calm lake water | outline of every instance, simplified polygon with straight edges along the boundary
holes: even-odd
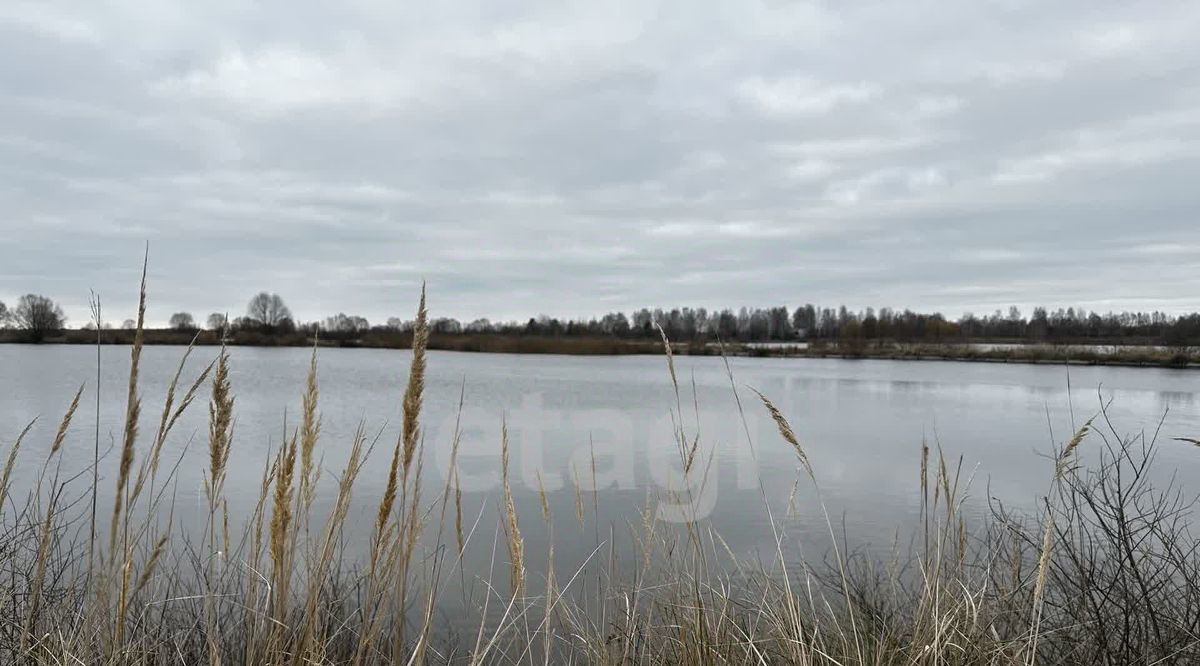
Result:
[[[769,396],[790,420],[812,462],[828,514],[860,545],[885,547],[913,525],[919,508],[919,452],[922,441],[940,445],[971,477],[969,511],[985,511],[987,496],[1030,507],[1047,488],[1052,465],[1044,458],[1054,441],[1061,443],[1079,425],[1111,398],[1110,419],[1121,433],[1154,432],[1162,420],[1160,470],[1176,474],[1185,490],[1200,491],[1200,450],[1169,438],[1200,435],[1200,372],[1149,368],[1071,367],[1056,366],[980,363],[731,358],[729,364],[745,414],[744,424],[722,359],[710,357],[676,357],[683,427],[690,438],[698,432],[710,479],[691,507],[740,556],[771,555],[774,548],[763,507],[764,495],[781,516],[795,488],[796,516],[786,521],[790,543],[820,543],[829,534],[811,482],[800,483],[795,453],[782,439],[749,386]],[[648,506],[664,521],[677,520],[688,511],[664,499],[667,484],[679,488],[679,455],[671,434],[678,415],[675,395],[663,357],[583,357],[432,352],[423,415],[427,499],[441,494],[456,418],[462,425],[461,471],[467,524],[478,524],[467,566],[487,568],[497,530],[501,423],[509,424],[516,499],[532,568],[543,558],[548,530],[540,517],[538,475],[548,492],[556,537],[556,559],[568,569],[586,560],[598,544],[642,521],[639,510]],[[406,351],[329,349],[319,351],[323,497],[330,495],[359,422],[380,439],[357,486],[348,544],[365,548],[374,507],[383,488],[388,458],[399,429],[400,404],[410,356]],[[0,346],[0,451],[5,451],[28,421],[38,418],[18,461],[15,492],[28,491],[72,394],[83,383],[83,401],[66,445],[67,468],[82,469],[91,458],[94,437],[95,349],[84,346]],[[310,350],[233,348],[231,352],[237,419],[227,491],[234,516],[252,507],[264,461],[297,419]],[[175,486],[177,524],[201,523],[208,387],[166,444],[165,467],[180,459]],[[100,424],[102,449],[120,440],[129,360],[126,346],[102,349]],[[143,356],[142,452],[156,429],[165,389],[183,352],[182,348],[148,347]],[[201,347],[184,368],[189,382],[218,352]],[[588,523],[582,531],[576,522],[576,476],[584,491]],[[100,466],[105,489],[114,484],[115,453],[110,452]],[[597,480],[593,509],[592,453]]]

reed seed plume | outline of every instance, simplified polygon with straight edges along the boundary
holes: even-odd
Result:
[[[684,467],[684,475],[690,474],[690,473],[695,462],[699,443],[699,435],[697,434],[693,439],[688,449]]]
[[[520,533],[517,514],[509,479],[509,447],[507,422],[502,424],[502,437],[501,466],[504,507],[504,518],[506,522],[506,533],[510,564],[510,577],[513,597],[519,597],[523,591],[525,574],[524,557],[524,544]]]
[[[543,482],[542,476],[539,469],[537,473],[538,489],[542,513],[543,518],[545,523],[549,524],[551,515],[547,494]]]
[[[136,440],[141,409],[141,401],[138,389],[139,368],[144,338],[144,330],[146,303],[146,279],[148,264],[148,246],[144,260],[140,285],[137,317],[133,343],[131,349],[131,360],[127,394],[127,405],[121,451],[115,493],[109,543],[112,550],[116,552],[116,540],[131,469],[134,461]]]
[[[139,303],[133,344],[131,350],[131,361],[127,395],[127,407],[110,530],[110,564],[117,569],[110,574],[115,581],[116,592],[115,625],[112,637],[113,644],[124,643],[127,618],[129,585],[132,572],[132,561],[133,553],[129,543],[129,515],[133,509],[129,504],[129,479],[134,460],[139,418],[141,413],[141,399],[138,390],[139,369],[144,337],[146,298],[146,277],[148,265],[148,243],[147,246],[139,291]],[[121,543],[117,543],[117,537],[124,518]]]
[[[1042,536],[1039,553],[1033,598],[1035,618],[1035,626],[1041,617],[1041,604],[1044,597],[1054,541],[1054,517],[1047,504],[1046,524]]]
[[[403,438],[398,439],[393,451],[384,491],[379,502],[376,520],[376,534],[380,536],[384,534],[390,519],[398,492],[400,458],[401,460]]]
[[[272,517],[269,529],[269,549],[274,569],[275,613],[282,613],[287,609],[288,585],[291,576],[290,565],[289,538],[292,519],[293,489],[298,443],[295,433],[280,450],[275,471]]]
[[[796,453],[798,458],[806,472],[811,478],[816,479],[808,457],[800,443],[798,438],[790,424],[777,407],[762,393],[756,389],[750,387],[753,392],[760,398],[775,423],[782,438],[792,446]]]
[[[1075,450],[1088,434],[1091,428],[1094,418],[1088,420],[1084,425],[1079,428],[1065,446],[1057,458],[1055,466],[1055,480],[1060,480],[1068,469]]]
[[[423,451],[423,444],[419,444],[417,452],[415,472],[412,476],[412,481],[408,489],[406,498],[408,510],[408,514],[404,524],[406,528],[404,535],[406,543],[404,551],[406,558],[410,558],[415,549],[416,542],[420,535],[420,531],[424,524],[424,519],[421,510],[421,503],[424,459],[421,455]]]
[[[230,382],[229,354],[223,344],[215,362],[209,406],[209,469],[205,486],[208,502],[208,515],[206,529],[208,552],[216,554],[220,548],[229,549],[227,510],[223,513],[221,546],[217,542],[216,510],[221,497],[228,465],[232,439],[234,399]],[[205,579],[208,585],[204,601],[206,637],[210,646],[210,666],[220,666],[220,656],[216,649],[218,632],[214,594],[211,587],[215,574],[212,570],[212,559]]]
[[[412,356],[407,383],[402,402],[402,426],[392,453],[384,490],[378,503],[369,559],[368,592],[370,612],[363,633],[358,639],[353,662],[358,665],[364,661],[368,649],[375,640],[378,623],[376,613],[383,601],[383,588],[394,585],[396,592],[396,604],[402,615],[408,604],[408,573],[422,523],[419,516],[422,460],[417,460],[416,476],[410,484],[411,463],[418,458],[420,439],[420,418],[425,380],[428,331],[425,285],[423,283],[413,333]],[[402,622],[397,628],[393,643],[393,657],[401,654],[404,643],[404,627]],[[390,567],[383,574],[397,579],[385,585],[377,573]],[[397,518],[395,525],[390,521],[394,512]],[[398,499],[401,507],[395,509]]]
[[[314,452],[320,434],[321,424],[320,416],[317,412],[319,395],[317,371],[317,347],[314,341],[302,404],[302,415],[300,457],[301,461],[300,486],[300,496],[306,507],[312,504],[317,480],[314,468]]]
[[[76,393],[59,425],[49,453],[48,458],[52,457],[59,452],[65,440],[66,435],[75,412],[78,407],[81,396],[84,387],[82,384]]]
[[[230,453],[232,435],[234,400],[230,380],[229,356],[226,348],[222,347],[216,362],[216,369],[213,375],[209,408],[209,468],[210,500],[215,501],[223,484]]]
[[[284,556],[284,546],[292,516],[290,509],[297,450],[297,438],[294,434],[280,451],[275,469],[274,490],[274,500],[272,508],[272,519],[270,529],[270,542],[273,557],[278,561],[282,561]]]
[[[2,473],[0,473],[0,515],[2,515],[5,504],[8,497],[8,493],[11,476],[19,450],[23,441],[33,427],[37,420],[36,418],[28,423],[19,434],[10,449]]]
[[[421,295],[413,332],[412,358],[408,382],[403,400],[403,425],[402,430],[403,452],[403,467],[406,477],[417,447],[419,426],[419,417],[422,405],[426,364],[425,352],[428,341],[428,333],[425,284],[422,284]]]
[[[678,383],[677,379],[672,348],[669,340],[663,327],[655,320],[654,325],[660,334],[665,353],[667,360],[669,372],[674,390],[677,398],[679,393]]]

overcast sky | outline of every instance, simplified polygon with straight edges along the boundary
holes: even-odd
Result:
[[[0,5],[0,301],[37,291],[61,301],[74,325],[86,320],[88,289],[99,291],[113,320],[131,316],[144,241],[150,241],[150,319],[161,323],[174,311],[241,313],[254,291],[277,291],[304,321],[341,311],[377,320],[413,312],[421,278],[428,280],[434,315],[507,319],[539,314],[571,316],[651,306],[883,305],[979,313],[1014,304],[1181,311],[1200,308],[1200,2],[756,2],[744,0],[482,2],[145,0],[3,1]]]

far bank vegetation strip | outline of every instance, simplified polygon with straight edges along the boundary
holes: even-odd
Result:
[[[1177,346],[1082,344],[1027,344],[982,340],[942,343],[913,343],[892,341],[806,342],[778,342],[767,344],[699,340],[672,343],[673,352],[683,355],[720,355],[762,357],[964,361],[1010,363],[1050,363],[1187,368],[1200,368],[1200,346]],[[559,337],[482,333],[431,333],[428,344],[429,350],[524,354],[629,355],[662,353],[661,341],[610,337]],[[160,345],[308,347],[411,349],[413,333],[406,331],[369,330],[353,337],[312,335],[304,331],[269,333],[252,330],[222,332],[202,330],[151,329],[143,331],[143,345]],[[100,330],[65,330],[42,341],[51,344],[104,344],[132,345],[135,331],[118,329]],[[24,342],[18,330],[0,330],[0,343]]]

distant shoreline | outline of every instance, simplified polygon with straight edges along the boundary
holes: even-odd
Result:
[[[923,343],[880,341],[842,343],[823,342],[727,343],[723,346],[711,341],[672,342],[672,353],[684,355],[774,358],[829,358],[849,360],[870,359],[882,360],[1091,365],[1200,369],[1200,349],[1094,342],[1056,344],[987,340],[964,341]],[[432,334],[429,350],[523,354],[546,354],[595,356],[656,355],[664,350],[659,340],[610,338],[518,336],[490,334]],[[405,349],[411,347],[411,333],[397,332],[383,335],[371,334],[358,338],[318,338],[317,345],[330,348]],[[311,347],[313,338],[297,333],[273,335],[240,331],[225,341],[231,346],[268,347]],[[222,339],[213,331],[192,332],[158,329],[145,331],[145,345],[187,345],[193,341],[199,346],[218,346]],[[97,341],[95,331],[72,329],[38,344],[94,345]],[[133,340],[133,330],[104,330],[100,342],[105,345],[129,345]],[[0,344],[26,344],[15,331],[0,331]]]

